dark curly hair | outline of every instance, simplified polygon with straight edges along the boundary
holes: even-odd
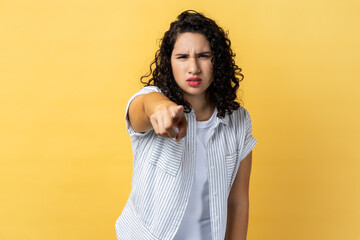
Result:
[[[172,72],[171,61],[171,57],[175,42],[179,34],[187,32],[200,33],[206,37],[210,44],[211,49],[213,53],[213,80],[207,90],[207,93],[212,104],[217,107],[218,111],[217,116],[221,118],[239,108],[240,104],[236,101],[236,92],[239,87],[239,83],[243,78],[240,68],[236,65],[234,60],[235,54],[231,49],[231,41],[227,38],[228,34],[211,19],[204,16],[204,15],[193,10],[188,10],[181,13],[178,17],[176,21],[172,22],[169,29],[161,40],[160,49],[156,52],[154,61],[150,64],[150,72],[139,79],[147,86],[154,85],[160,88],[163,94],[178,105],[183,105],[185,112],[191,112],[191,104],[184,99],[182,90],[176,83]],[[143,79],[149,77],[152,73],[152,77],[147,81],[143,81]],[[155,67],[153,71],[153,64]]]

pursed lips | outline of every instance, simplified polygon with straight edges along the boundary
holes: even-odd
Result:
[[[193,87],[198,86],[201,84],[202,80],[201,78],[197,77],[191,77],[187,79],[187,81],[188,85]]]
[[[202,79],[198,77],[191,77],[186,80],[188,81],[202,81]]]

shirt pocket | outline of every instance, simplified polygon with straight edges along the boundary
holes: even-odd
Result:
[[[226,155],[225,158],[227,170],[227,180],[228,188],[230,191],[230,189],[235,178],[237,162],[238,160],[239,153],[237,150],[236,152]]]
[[[184,138],[177,142],[172,138],[168,138],[157,136],[153,150],[149,159],[149,163],[159,168],[165,172],[173,176],[176,176],[179,170],[181,164],[184,146]]]

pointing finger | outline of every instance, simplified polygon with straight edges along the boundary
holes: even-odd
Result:
[[[164,122],[163,120],[164,128],[167,134],[170,138],[174,138],[176,135],[176,133],[174,129],[174,123],[173,118],[172,118],[170,113],[167,112],[164,116]]]
[[[174,118],[179,117],[183,115],[184,107],[181,105],[177,106],[174,110],[174,113],[173,114]]]
[[[187,121],[185,116],[179,121],[177,126],[178,130],[176,137],[176,141],[178,141],[184,137],[186,136],[187,132]]]

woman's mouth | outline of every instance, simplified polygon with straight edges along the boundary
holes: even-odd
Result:
[[[196,77],[192,77],[186,80],[186,82],[187,82],[189,86],[194,87],[199,86],[201,84],[202,80],[201,78]]]

